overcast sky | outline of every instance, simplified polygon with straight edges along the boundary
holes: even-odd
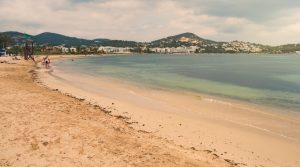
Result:
[[[300,0],[0,0],[0,31],[17,31],[24,32],[35,35],[44,32],[54,32],[70,36],[92,39],[97,38],[104,38],[143,41],[151,41],[160,38],[185,32],[192,32],[204,38],[220,41],[225,41],[240,40],[273,45],[292,43],[300,43]]]

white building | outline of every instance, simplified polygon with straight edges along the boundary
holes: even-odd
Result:
[[[69,50],[71,53],[77,53],[77,48],[73,47],[70,47]]]
[[[237,51],[233,48],[231,47],[226,47],[225,50],[226,51]]]
[[[122,54],[131,53],[131,51],[129,51],[133,48],[127,47],[116,47],[106,46],[102,46],[100,47],[99,47],[97,51],[99,52],[110,53]]]
[[[189,46],[191,47],[187,47],[188,53],[195,53],[198,48],[199,50],[199,47],[197,46]]]
[[[182,37],[178,40],[181,42],[188,43],[190,40],[191,39],[184,37]]]
[[[69,48],[64,47],[61,49],[63,53],[69,53]]]
[[[166,52],[165,48],[160,48],[156,47],[158,48],[150,48],[151,51],[157,53],[166,53]]]
[[[179,47],[174,48],[176,47],[168,48],[170,47],[162,48],[157,47],[155,48],[150,48],[150,51],[157,53],[195,53],[198,48],[199,50],[199,47],[197,46],[191,46],[189,47],[183,46]]]
[[[53,47],[59,50],[63,53],[69,53],[69,48],[68,48],[64,46],[55,46]]]
[[[124,48],[121,47],[117,48],[118,53],[117,51],[116,53],[123,54],[127,53],[131,53],[131,49],[133,48],[126,47]]]

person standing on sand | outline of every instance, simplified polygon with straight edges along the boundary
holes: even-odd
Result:
[[[48,69],[50,64],[50,59],[47,55],[46,58],[44,60],[45,68]]]
[[[46,57],[41,58],[43,59],[42,64],[43,65],[45,65],[45,61]]]

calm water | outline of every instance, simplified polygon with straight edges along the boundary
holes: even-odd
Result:
[[[257,104],[261,104],[286,108],[300,112],[300,55],[287,55],[239,54],[230,55],[228,54],[202,54],[200,55],[143,55],[121,56],[102,57],[92,58],[76,59],[75,61],[65,60],[56,64],[60,69],[69,71],[70,70],[95,76],[107,76],[119,79],[122,79],[136,83],[172,89],[177,89],[208,94],[217,96],[241,100]]]

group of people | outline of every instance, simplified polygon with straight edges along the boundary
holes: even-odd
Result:
[[[46,69],[48,69],[50,66],[50,59],[47,55],[46,57],[43,57],[43,64],[44,64]]]

